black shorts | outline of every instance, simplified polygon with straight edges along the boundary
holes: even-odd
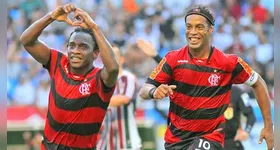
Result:
[[[226,150],[244,150],[244,148],[241,142],[239,141],[235,141],[232,139],[229,139],[225,140],[224,146]]]
[[[171,144],[165,143],[165,149],[168,150],[224,150],[224,149],[221,144],[217,142],[211,141],[208,140],[203,138],[197,138],[199,137],[195,138],[191,141],[181,141],[177,143],[173,143]]]
[[[187,150],[224,150],[224,149],[221,145],[220,143],[212,141],[202,138],[196,138],[196,140],[195,138],[190,146],[189,146]]]

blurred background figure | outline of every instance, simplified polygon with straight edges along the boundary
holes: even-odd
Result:
[[[116,88],[112,97],[107,111],[106,116],[102,124],[102,129],[100,132],[100,139],[97,145],[97,150],[114,150],[118,149],[133,150],[141,150],[142,146],[141,139],[139,134],[135,117],[135,111],[137,108],[136,96],[137,86],[137,79],[135,75],[129,71],[123,68],[123,64],[125,59],[123,54],[117,45],[113,45],[113,50],[115,54],[116,58],[119,63],[119,70],[118,79],[116,84]]]
[[[224,114],[225,118],[227,122],[226,123],[225,134],[226,132],[225,141],[225,147],[223,147],[227,150],[244,150],[244,148],[241,142],[247,141],[250,135],[250,133],[255,123],[256,119],[256,118],[250,103],[250,99],[249,95],[240,88],[239,85],[233,85],[232,87],[231,94],[230,103],[227,109]],[[241,117],[242,113],[244,115],[246,119],[245,126],[243,129],[241,122]]]
[[[101,27],[105,35],[110,42],[119,46],[125,58],[124,64],[124,68],[137,76],[137,90],[144,83],[149,74],[157,64],[155,61],[139,48],[136,43],[137,39],[142,38],[149,41],[154,45],[159,56],[163,56],[169,51],[182,47],[185,43],[185,35],[184,16],[188,8],[194,4],[209,4],[215,13],[216,19],[216,24],[212,40],[213,44],[225,52],[237,54],[264,78],[267,83],[273,106],[274,94],[274,60],[273,56],[274,52],[273,44],[274,30],[274,0],[163,0],[8,0],[8,5],[7,44],[8,48],[7,57],[7,86],[8,108],[7,112],[8,132],[8,144],[9,148],[14,148],[25,145],[22,135],[24,131],[37,132],[41,131],[46,113],[44,109],[48,103],[48,97],[47,92],[50,88],[44,71],[40,65],[25,51],[18,41],[23,30],[40,17],[58,6],[71,2],[89,12],[91,16]],[[136,121],[139,128],[139,133],[141,137],[143,149],[155,149],[159,150],[163,149],[163,136],[165,131],[166,121],[155,109],[153,101],[143,101],[137,96],[138,105],[136,112]],[[55,22],[45,30],[39,38],[44,41],[53,48],[62,50],[64,53],[66,50],[65,42],[73,29],[74,28],[62,23]],[[240,87],[246,92],[248,92],[251,105],[256,117],[256,122],[247,141],[242,142],[245,150],[250,150],[263,149],[265,144],[257,145],[259,130],[261,129],[262,119],[261,114],[251,90],[249,90],[245,87]],[[168,99],[156,104],[157,108],[166,113],[169,103]],[[246,123],[244,116],[241,116],[241,124],[244,130]],[[99,58],[94,62],[102,66]],[[32,139],[35,134],[31,134]]]

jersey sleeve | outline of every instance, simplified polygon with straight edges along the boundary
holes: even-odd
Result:
[[[47,69],[51,78],[54,76],[56,70],[60,63],[62,57],[67,57],[64,54],[56,50],[52,49],[50,51],[50,56],[49,60],[46,65],[43,65],[43,68]]]
[[[242,58],[238,57],[236,60],[235,67],[232,73],[232,83],[235,84],[243,84],[243,83],[249,86],[251,86],[257,81],[258,77],[258,73],[255,72]]]
[[[106,86],[101,77],[101,73],[102,69],[101,69],[97,72],[96,79],[96,86],[97,86],[96,88],[99,95],[105,99],[102,100],[107,102],[111,100],[110,99],[112,96],[114,92],[116,85],[116,83],[114,86],[110,87]]]
[[[160,62],[157,67],[153,70],[146,82],[147,83],[152,84],[156,86],[159,86],[161,84],[167,84],[171,82],[173,71],[173,62],[175,58],[173,57],[171,52],[169,52]]]

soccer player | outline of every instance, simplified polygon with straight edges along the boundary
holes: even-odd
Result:
[[[140,150],[142,146],[141,139],[139,135],[135,117],[136,100],[137,80],[136,76],[127,70],[123,69],[124,58],[123,54],[119,48],[113,45],[113,50],[119,63],[120,68],[119,69],[119,73],[115,91],[110,101],[109,107],[104,120],[103,125],[103,129],[101,133],[101,138],[98,143],[97,148],[100,150],[119,150],[123,149],[128,150]]]
[[[256,118],[252,108],[250,104],[250,99],[249,95],[240,88],[237,86],[232,86],[230,98],[230,103],[227,109],[224,114],[226,120],[225,135],[225,143],[224,148],[227,150],[243,150],[244,148],[241,142],[242,141],[246,141],[248,138],[252,128],[256,120]],[[142,39],[138,39],[137,43],[141,50],[147,55],[151,57],[158,63],[160,63],[161,59],[162,59],[157,52],[152,44],[152,43],[146,41]],[[243,113],[246,117],[246,126],[244,131],[242,128],[240,122],[241,113]],[[168,117],[164,111],[160,110],[157,106],[157,101],[153,101],[155,102],[155,110],[159,112],[163,118],[169,119],[168,118]]]
[[[225,54],[210,44],[210,40],[213,30],[214,22],[214,17],[210,9],[206,6],[199,5],[189,9],[185,17],[186,31],[186,38],[188,45],[177,50],[172,51],[168,53],[150,75],[146,82],[140,90],[140,96],[144,99],[154,99],[159,100],[169,95],[170,100],[170,104],[168,116],[169,122],[167,130],[165,134],[165,148],[168,150],[175,149],[198,150],[218,150],[223,149],[225,136],[224,131],[226,121],[223,114],[227,108],[230,102],[230,93],[232,84],[245,84],[252,87],[255,93],[256,98],[261,109],[264,120],[264,127],[261,132],[259,142],[260,143],[265,139],[269,150],[274,147],[273,140],[273,128],[270,105],[266,84],[262,78],[246,63],[239,56]]]
[[[117,62],[111,46],[103,34],[99,27],[86,12],[76,7],[72,3],[62,6],[60,6],[40,19],[35,22],[23,32],[20,38],[21,42],[27,51],[40,63],[47,69],[51,78],[51,90],[49,96],[49,103],[42,144],[42,149],[55,150],[75,149],[84,150],[82,149],[92,150],[96,149],[97,137],[98,133],[111,97],[114,91],[119,69],[119,66]],[[67,56],[57,50],[50,48],[38,39],[42,31],[51,23],[55,20],[68,23],[70,25],[79,27],[70,35],[67,47]],[[104,66],[102,69],[93,66],[93,62],[100,53]],[[71,20],[67,17],[72,11],[76,20]]]

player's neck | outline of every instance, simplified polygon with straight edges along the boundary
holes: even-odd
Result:
[[[84,68],[74,68],[70,67],[71,74],[78,75],[83,75],[87,74],[90,70],[93,70],[91,69],[95,67],[93,66],[89,66],[91,65],[88,66]]]
[[[207,59],[209,56],[211,47],[208,45],[206,46],[202,47],[204,48],[194,50],[190,48],[189,47],[189,51],[193,58],[203,59]]]

